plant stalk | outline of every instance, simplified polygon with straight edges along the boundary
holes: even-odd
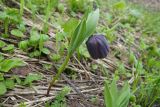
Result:
[[[58,70],[58,72],[55,77],[53,75],[52,81],[51,81],[47,90],[47,94],[46,95],[48,96],[50,92],[51,88],[55,83],[56,81],[60,76],[62,72],[63,72],[67,65],[69,61],[70,57],[70,55],[68,54],[64,62],[60,67]]]
[[[48,31],[48,24],[47,23],[49,19],[51,12],[51,7],[52,9],[51,4],[51,0],[48,0],[47,4],[47,8],[45,17],[45,21],[43,26],[43,30],[46,34]]]
[[[9,22],[8,18],[6,19],[5,20],[4,26],[5,30],[5,37],[8,37],[8,30]]]
[[[22,20],[23,12],[24,14],[24,9],[25,1],[24,0],[20,0],[20,15]]]

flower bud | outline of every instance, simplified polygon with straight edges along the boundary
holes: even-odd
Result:
[[[89,38],[86,43],[88,51],[89,51],[89,53],[93,59],[100,59],[104,58],[108,55],[109,51],[109,47],[106,39],[104,35],[94,35],[90,37]]]

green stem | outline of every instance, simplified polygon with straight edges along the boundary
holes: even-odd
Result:
[[[20,0],[20,5],[21,3],[20,8],[20,12],[21,18],[22,18],[24,10],[23,7],[24,9],[24,2],[25,4],[24,0]]]
[[[5,28],[5,37],[8,37],[8,28],[9,22],[8,18],[6,19],[5,20],[4,26]]]
[[[48,96],[51,88],[55,83],[56,81],[59,77],[66,67],[69,61],[70,57],[70,55],[68,54],[64,62],[60,67],[58,70],[58,72],[55,77],[52,78],[52,81],[51,81],[49,86],[47,90],[47,96]]]
[[[45,21],[43,27],[44,32],[47,33],[48,31],[48,24],[47,23],[49,19],[51,12],[51,0],[48,0],[47,4],[47,8],[45,17]]]

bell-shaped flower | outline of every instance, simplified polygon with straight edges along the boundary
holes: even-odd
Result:
[[[89,37],[86,43],[88,51],[89,51],[89,53],[93,59],[100,59],[104,58],[108,55],[109,51],[109,46],[106,39],[104,35],[94,35],[90,37]]]

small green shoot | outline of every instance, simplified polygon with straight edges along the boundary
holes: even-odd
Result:
[[[10,59],[6,59],[0,62],[0,72],[7,72],[13,68],[21,66],[24,66],[25,64],[26,63],[22,60],[17,58],[14,58]]]
[[[25,79],[23,85],[32,85],[33,80],[34,81],[37,81],[42,79],[42,75],[33,73],[29,73]]]
[[[119,90],[117,87],[116,82],[117,81],[113,80],[110,86],[110,88],[107,82],[106,80],[105,82],[105,86],[104,93],[105,103],[106,107],[127,107],[129,103],[130,95],[131,95],[129,85],[128,83],[124,83],[126,84]]]
[[[46,107],[66,107],[67,106],[66,101],[66,100],[65,96],[70,93],[71,89],[70,87],[66,86],[57,94],[57,95],[54,100],[55,101],[50,104],[46,104]]]

